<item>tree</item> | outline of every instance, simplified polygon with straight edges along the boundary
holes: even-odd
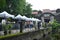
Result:
[[[57,8],[56,13],[60,13],[60,9],[58,9]]]
[[[31,7],[32,5],[28,3],[26,5],[26,9],[25,13],[27,14],[24,14],[28,17],[32,17],[32,8]]]
[[[1,4],[0,2],[0,7],[1,11],[4,10],[2,11],[6,11],[11,14],[18,15],[16,14],[25,15],[28,17],[30,17],[32,12],[31,4],[27,3],[26,4],[26,0],[0,0]],[[28,14],[26,14],[26,13],[27,13]],[[30,16],[28,16],[28,15],[29,15]]]
[[[6,7],[6,0],[0,0],[0,12],[4,11]]]
[[[17,0],[19,1],[15,0],[6,0],[7,2],[8,10],[7,11],[12,14],[16,15],[19,14],[23,15],[25,8],[26,0]]]

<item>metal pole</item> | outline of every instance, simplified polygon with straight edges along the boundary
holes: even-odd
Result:
[[[22,33],[23,27],[23,22],[22,24],[23,21],[21,19],[20,24],[20,33]]]

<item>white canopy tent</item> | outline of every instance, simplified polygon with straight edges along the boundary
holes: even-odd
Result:
[[[40,20],[35,18],[35,21],[42,21]]]
[[[0,17],[2,17],[9,18],[9,17],[17,19],[22,19],[28,21],[41,21],[41,20],[34,18],[29,18],[25,16],[21,16],[20,14],[15,17],[15,16],[10,14],[5,11],[1,13],[0,12]]]
[[[10,14],[10,17],[13,18],[16,16]]]
[[[29,19],[25,16],[22,16],[23,21],[24,20],[25,20]]]
[[[32,21],[42,21],[40,20],[35,18],[31,18]]]
[[[19,19],[20,20],[21,19],[27,21],[41,21],[41,20],[34,18],[29,18],[25,16],[21,16],[20,14],[16,16],[15,19]]]
[[[18,20],[22,19],[22,17],[20,14],[16,16],[15,19],[20,19]]]
[[[5,11],[1,13],[0,12],[0,17],[7,18],[12,17],[10,18],[14,18],[14,15],[9,14]]]

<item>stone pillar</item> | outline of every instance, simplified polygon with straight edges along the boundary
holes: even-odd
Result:
[[[51,23],[54,22],[54,16],[52,16],[51,15],[50,20]]]
[[[37,31],[38,29],[38,21],[35,21],[35,27]]]
[[[42,23],[44,23],[44,17],[41,17]]]
[[[42,22],[41,25],[41,29],[42,27],[45,23],[44,21],[44,17],[41,17]]]

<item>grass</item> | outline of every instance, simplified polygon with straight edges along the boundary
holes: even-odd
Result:
[[[14,34],[9,34],[4,36],[0,36],[0,39],[9,38],[7,37],[12,37],[24,34],[25,33],[18,33]]]

